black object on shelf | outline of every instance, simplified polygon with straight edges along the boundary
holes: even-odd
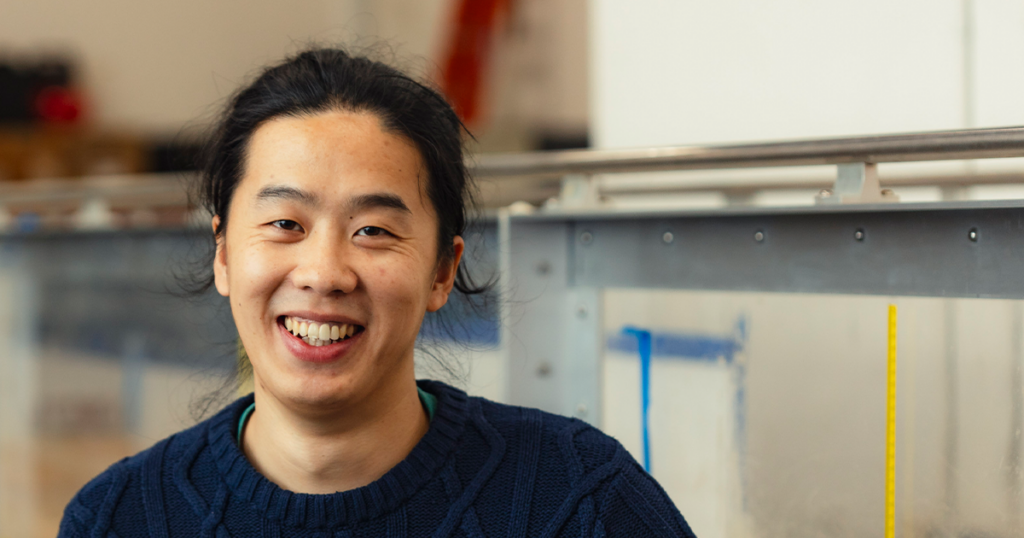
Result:
[[[42,90],[55,88],[70,88],[73,81],[73,68],[69,61],[58,59],[46,59],[33,62],[17,63],[0,63],[0,124],[26,124],[40,119],[35,100]]]

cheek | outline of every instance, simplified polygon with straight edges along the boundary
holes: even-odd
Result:
[[[287,273],[285,260],[279,255],[275,256],[267,249],[259,245],[254,245],[240,249],[234,257],[230,257],[228,270],[231,279],[233,296],[238,292],[238,298],[247,301],[267,297],[277,288],[284,277]]]
[[[417,264],[412,262],[405,264],[382,264],[375,267],[370,273],[374,282],[367,282],[367,288],[375,291],[376,299],[387,305],[409,309],[409,314],[422,315],[421,307],[425,307],[430,287],[428,280],[424,275],[424,269]]]

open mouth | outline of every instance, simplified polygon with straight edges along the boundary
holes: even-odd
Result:
[[[339,324],[328,322],[317,322],[289,316],[283,316],[281,322],[289,332],[307,344],[315,347],[324,346],[340,342],[360,333],[365,330],[363,326],[352,324]]]

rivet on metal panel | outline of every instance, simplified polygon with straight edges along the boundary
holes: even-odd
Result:
[[[757,230],[754,235],[754,238],[756,242],[760,243],[764,241],[765,237],[765,236],[762,230]]]
[[[540,262],[536,266],[536,272],[540,275],[547,275],[551,270],[551,264],[545,260]]]
[[[856,241],[863,241],[865,238],[865,232],[863,229],[859,228],[854,232],[854,237]]]
[[[585,245],[590,244],[593,240],[593,235],[588,231],[583,231],[580,235],[580,242]]]
[[[979,232],[977,228],[971,228],[969,231],[968,236],[969,240],[973,242],[977,242],[979,238]]]
[[[665,231],[662,236],[662,240],[665,244],[669,244],[673,243],[674,239],[674,234],[670,231]]]
[[[588,311],[586,305],[579,305],[577,309],[577,316],[582,319],[587,317]]]
[[[578,418],[582,418],[586,417],[588,410],[587,406],[585,404],[581,403],[577,406],[576,413]]]
[[[542,361],[538,366],[536,370],[537,376],[542,378],[547,377],[552,374],[552,368],[550,363],[546,361]]]

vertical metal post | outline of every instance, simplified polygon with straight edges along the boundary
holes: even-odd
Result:
[[[145,350],[145,336],[142,332],[133,331],[125,336],[123,344],[122,367],[122,414],[125,430],[130,433],[139,433],[142,425],[142,417],[145,371],[146,367],[144,354]]]
[[[959,411],[958,398],[958,332],[959,328],[957,306],[955,299],[943,299],[943,310],[944,364],[945,400],[944,404],[945,425],[943,453],[944,505],[945,532],[952,535],[958,523],[958,486],[957,481],[959,465],[958,458],[959,425],[958,416]],[[967,196],[966,188],[961,187],[949,187],[941,189],[942,200],[949,201],[965,200]]]
[[[498,212],[497,224],[498,232],[498,276],[497,287],[499,306],[499,348],[506,373],[510,373],[509,369],[511,364],[510,355],[510,329],[509,325],[511,317],[511,293],[510,284],[512,247],[511,242],[511,220],[509,208],[501,208]],[[504,401],[509,402],[512,393],[511,386],[511,375],[505,375]]]
[[[581,418],[593,424],[600,425],[600,326],[601,322],[600,293],[596,287],[575,287],[575,260],[577,248],[590,248],[596,239],[591,231],[577,229],[575,223],[511,219],[509,229],[510,247],[506,272],[508,276],[507,346],[508,358],[509,402],[534,407],[554,413]]]
[[[565,337],[563,359],[565,363],[566,376],[564,380],[564,413],[598,426],[602,423],[600,399],[602,367],[600,363],[601,351],[601,325],[602,315],[599,289],[590,287],[574,287],[569,289],[567,304],[570,309],[568,330]]]
[[[968,129],[973,128],[976,123],[976,114],[974,72],[975,35],[974,28],[975,23],[974,10],[974,0],[962,0],[962,93],[963,115],[963,127]]]
[[[948,534],[953,532],[958,520],[958,487],[957,483],[959,426],[958,415],[958,337],[957,333],[959,326],[957,318],[956,303],[948,298],[943,305],[944,320],[945,382],[945,421],[946,425],[944,439],[944,473],[945,529]]]
[[[1022,483],[1022,428],[1024,428],[1024,360],[1024,305],[1019,301],[1012,302],[1011,327],[1012,343],[1010,372],[1009,370],[1011,409],[1009,432],[1010,441],[1008,449],[1006,471],[1008,517],[1012,531],[1019,533],[1021,529],[1021,504],[1024,487]]]
[[[977,123],[976,118],[975,79],[975,64],[974,60],[975,52],[975,17],[974,0],[962,0],[962,101],[963,127],[967,129],[973,128]],[[977,166],[976,161],[968,160],[965,164],[967,174],[975,173]]]
[[[30,536],[35,534],[38,496],[36,435],[35,424],[41,404],[39,400],[39,368],[37,346],[38,331],[37,325],[38,285],[24,252],[9,245],[2,245],[0,255],[0,368],[0,536]]]

